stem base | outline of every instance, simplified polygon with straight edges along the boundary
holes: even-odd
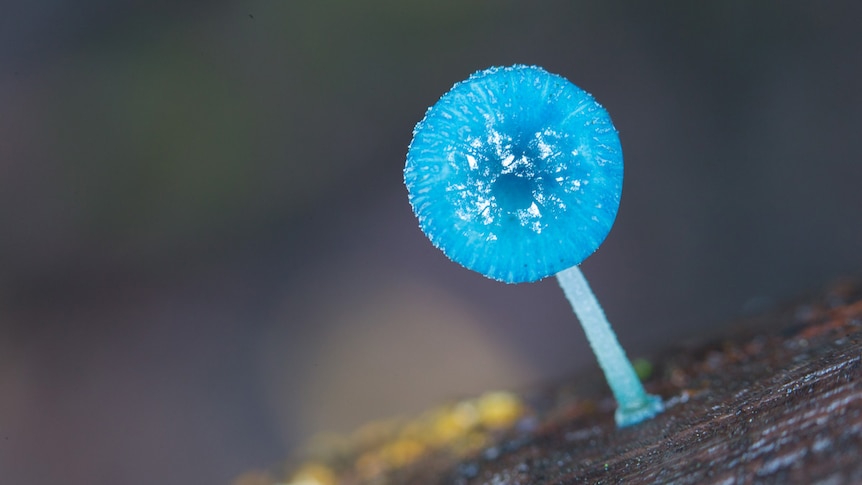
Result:
[[[635,406],[624,406],[618,403],[618,407],[615,412],[615,422],[619,428],[630,426],[654,417],[664,411],[664,407],[662,399],[658,396],[645,393],[643,401]]]

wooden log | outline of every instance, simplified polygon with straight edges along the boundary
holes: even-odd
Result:
[[[655,370],[645,384],[650,392],[662,395],[668,405],[666,411],[654,419],[628,428],[616,429],[613,419],[613,399],[597,373],[544,389],[518,393],[518,414],[507,427],[473,426],[457,438],[435,446],[416,437],[415,456],[400,462],[386,461],[379,450],[405,440],[404,427],[394,429],[374,443],[353,441],[338,453],[310,458],[336,483],[455,484],[696,483],[734,484],[739,483],[862,483],[862,287],[854,283],[840,283],[815,296],[792,303],[767,315],[746,321],[721,338],[666,350],[654,360]],[[363,469],[360,460],[367,460],[377,458],[377,468]],[[463,445],[471,434],[478,446]],[[326,485],[327,477],[315,482]]]

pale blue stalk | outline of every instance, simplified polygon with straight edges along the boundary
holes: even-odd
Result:
[[[660,397],[648,394],[645,390],[612,329],[603,311],[578,266],[576,265],[557,273],[557,278],[584,330],[591,347],[597,358],[618,405],[615,415],[615,420],[618,427],[633,425],[663,412],[663,404]]]

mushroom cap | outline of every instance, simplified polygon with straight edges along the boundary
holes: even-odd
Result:
[[[403,175],[411,203],[421,228],[433,244],[454,261],[485,276],[508,283],[536,281],[578,264],[595,251],[606,237],[616,217],[622,189],[623,157],[618,135],[605,109],[592,96],[562,77],[535,66],[517,65],[509,67],[494,67],[477,72],[456,85],[428,109],[423,120],[416,124]]]

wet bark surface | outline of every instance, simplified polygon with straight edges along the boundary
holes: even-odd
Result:
[[[843,283],[812,299],[801,301],[771,315],[749,322],[733,335],[705,344],[669,350],[660,357],[654,378],[646,382],[649,391],[663,395],[668,406],[665,412],[654,419],[629,428],[615,429],[610,398],[599,395],[596,401],[575,396],[594,395],[601,382],[579,389],[565,386],[526,397],[539,422],[532,430],[513,433],[470,459],[460,461],[449,469],[427,474],[421,462],[399,474],[402,483],[521,484],[600,483],[862,483],[862,295],[858,286]]]
[[[488,433],[481,446],[460,452],[445,448],[428,451],[402,465],[360,477],[351,462],[359,453],[342,455],[333,480],[339,483],[470,484],[687,483],[818,483],[827,484],[862,483],[862,285],[841,282],[810,298],[799,300],[769,314],[733,325],[719,338],[669,349],[654,359],[654,373],[644,382],[648,391],[663,396],[667,410],[653,419],[628,428],[616,429],[613,419],[614,403],[598,372],[580,379],[519,394],[524,411],[511,427]]]

